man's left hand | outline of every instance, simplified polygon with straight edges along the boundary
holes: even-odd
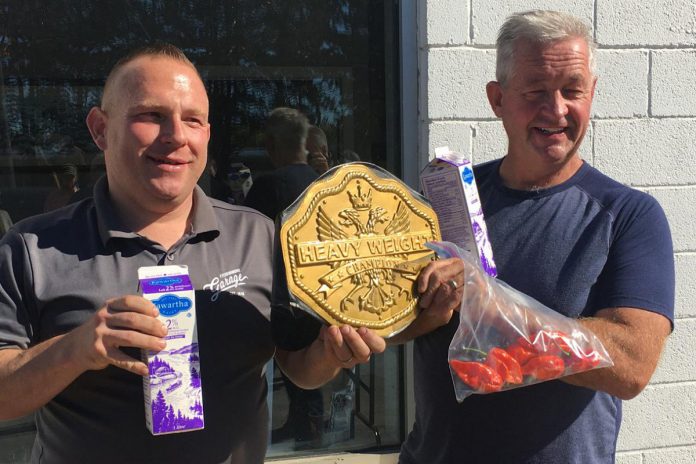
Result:
[[[335,326],[322,327],[319,337],[323,342],[324,348],[324,352],[328,359],[332,359],[335,365],[342,368],[351,368],[358,364],[369,362],[370,358],[373,353],[381,353],[386,349],[386,344],[385,340],[374,332],[364,327],[356,329],[347,325],[339,327]]]
[[[385,350],[386,344],[385,340],[374,332],[364,327],[358,329],[345,325],[341,327],[336,326],[322,327],[319,335],[313,343],[303,350],[293,351],[277,350],[275,357],[279,366],[288,377],[297,385],[305,389],[316,389],[335,377],[344,368],[351,368],[358,364],[368,362],[373,353],[381,353]]]

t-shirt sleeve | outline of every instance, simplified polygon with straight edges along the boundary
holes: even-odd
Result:
[[[277,348],[289,351],[297,351],[310,345],[318,336],[322,323],[318,319],[301,309],[290,293],[287,284],[285,269],[280,244],[278,240],[279,230],[275,234],[273,273],[273,282],[271,302],[271,323],[274,342]],[[279,221],[277,221],[277,229],[279,229]]]
[[[605,267],[600,277],[597,294],[600,302],[599,307],[631,307],[643,309],[664,315],[672,322],[674,318],[675,278],[673,249],[670,229],[663,210],[655,199],[645,194],[639,194],[618,211],[611,244]]]
[[[31,284],[25,272],[29,268],[26,250],[22,237],[12,228],[0,241],[0,349],[11,348],[28,348],[31,343],[32,331],[27,303],[25,287]]]

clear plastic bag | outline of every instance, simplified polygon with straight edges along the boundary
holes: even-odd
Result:
[[[530,297],[514,289],[502,281],[487,275],[478,264],[476,258],[450,242],[433,242],[428,245],[442,258],[458,257],[466,261],[464,291],[458,328],[450,344],[448,358],[457,399],[461,403],[468,395],[497,392],[525,386],[598,368],[612,366],[613,362],[601,342],[592,332],[577,321],[552,310]]]

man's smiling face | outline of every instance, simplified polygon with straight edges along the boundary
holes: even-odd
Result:
[[[570,38],[542,45],[520,41],[515,47],[514,62],[506,82],[489,85],[489,99],[496,115],[501,118],[509,139],[508,155],[531,166],[546,166],[563,164],[576,154],[589,125],[591,106],[596,80],[590,69],[590,58],[588,45],[582,38]]]
[[[145,56],[125,65],[115,85],[113,102],[108,105],[102,115],[105,129],[104,133],[106,161],[110,192],[120,198],[153,210],[160,210],[164,212],[190,198],[194,187],[205,167],[210,129],[208,121],[208,100],[204,86],[195,70],[190,66],[170,58]]]

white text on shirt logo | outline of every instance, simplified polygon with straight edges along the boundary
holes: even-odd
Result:
[[[235,269],[223,273],[218,277],[213,278],[210,283],[204,285],[203,290],[213,290],[214,292],[211,298],[213,302],[217,300],[221,292],[237,288],[241,286],[246,285],[244,281],[247,280],[248,276],[242,274],[240,269]],[[238,295],[243,296],[245,292],[234,291],[236,292],[229,292]]]

